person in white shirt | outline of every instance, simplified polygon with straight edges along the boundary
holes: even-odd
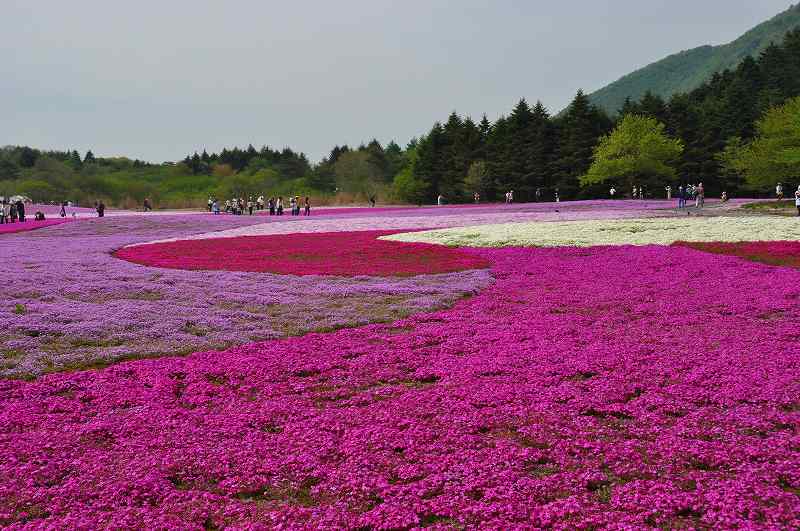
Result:
[[[778,183],[776,187],[776,196],[778,200],[778,201],[782,201],[784,197],[782,183]]]
[[[795,204],[798,211],[798,216],[800,216],[800,186],[798,186],[798,188],[796,192],[795,193]]]

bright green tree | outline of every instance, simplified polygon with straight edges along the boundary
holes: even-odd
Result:
[[[610,182],[628,187],[636,185],[644,185],[651,190],[662,184],[664,180],[672,180],[676,174],[673,164],[683,151],[683,145],[680,140],[669,137],[665,131],[665,126],[654,118],[640,115],[630,114],[625,116],[614,131],[610,134],[601,138],[599,145],[594,149],[593,162],[587,173],[580,180],[582,186]]]
[[[755,140],[745,147],[729,146],[729,154],[725,161],[727,166],[741,173],[750,184],[757,186],[774,185],[778,182],[800,177],[800,96],[781,106],[772,108],[756,123],[757,135]]]

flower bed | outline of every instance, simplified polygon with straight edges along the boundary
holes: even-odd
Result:
[[[164,268],[196,270],[264,272],[302,276],[313,275],[360,276],[406,276],[445,273],[484,268],[488,266],[486,261],[464,252],[435,245],[391,242],[376,239],[395,231],[358,231],[354,232],[310,233],[264,236],[246,236],[231,238],[214,238],[195,240],[182,240],[126,247],[115,252],[116,257],[138,264]]]
[[[795,218],[771,217],[723,217],[677,217],[650,219],[597,220],[541,223],[514,223],[461,227],[430,231],[395,234],[382,238],[393,241],[433,243],[451,246],[495,247],[514,246],[534,246],[547,247],[570,246],[586,247],[604,245],[630,245],[671,244],[677,241],[713,241],[800,240],[800,224]]]
[[[445,311],[417,315],[395,323],[246,345],[225,351],[125,363],[104,370],[46,376],[34,382],[0,381],[0,525],[69,528],[167,527],[398,528],[422,527],[687,528],[797,528],[800,524],[800,352],[796,329],[800,273],[679,247],[606,247],[589,249],[487,249],[472,251],[493,263],[497,281],[481,293]]]
[[[712,242],[677,242],[676,244],[707,252],[741,257],[752,261],[764,263],[771,265],[800,268],[800,241],[758,241],[756,242],[738,242],[734,243]]]
[[[492,281],[488,271],[469,271],[404,278],[373,277],[345,278],[298,277],[257,273],[218,271],[185,271],[144,267],[112,257],[112,250],[138,242],[217,231],[264,221],[245,216],[181,216],[134,216],[83,220],[40,231],[28,232],[0,239],[0,257],[19,257],[18,267],[5,268],[0,294],[0,377],[28,377],[52,371],[102,366],[125,359],[187,354],[198,350],[219,348],[266,339],[396,319],[417,312],[447,307],[460,298],[478,291]],[[225,261],[224,248],[213,255]]]
[[[70,220],[68,219],[46,219],[42,221],[36,221],[31,218],[24,222],[0,224],[0,235],[4,234],[8,234],[28,231],[51,226],[59,225]]]

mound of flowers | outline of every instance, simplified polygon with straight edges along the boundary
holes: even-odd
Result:
[[[391,242],[377,239],[397,231],[356,231],[352,232],[306,233],[263,236],[249,236],[170,241],[122,248],[115,253],[117,257],[140,265],[176,269],[260,272],[301,276],[316,275],[355,276],[406,276],[445,273],[484,268],[488,265],[485,260],[462,251],[428,244]]]
[[[677,245],[687,246],[702,251],[726,255],[737,256],[749,260],[777,266],[784,266],[796,268],[800,268],[800,241],[758,241],[756,242],[677,242]]]
[[[687,216],[655,219],[584,220],[580,221],[511,223],[463,227],[389,235],[382,238],[393,241],[420,242],[453,246],[498,247],[511,246],[538,246],[545,247],[574,246],[585,247],[605,245],[644,245],[657,244],[668,245],[678,241],[690,241],[711,242],[792,240],[800,240],[800,224],[795,218],[777,217],[711,217]]]
[[[39,528],[365,528],[640,528],[787,529],[800,527],[800,344],[797,340],[799,270],[771,267],[680,247],[642,247],[484,249],[468,251],[494,263],[495,284],[448,310],[416,315],[395,323],[245,345],[225,351],[123,363],[104,370],[50,375],[33,382],[0,381],[0,526]]]
[[[51,226],[59,225],[71,220],[69,218],[63,219],[60,218],[56,219],[47,219],[40,221],[30,219],[30,220],[23,222],[0,224],[0,235],[5,234],[15,233],[28,231]]]
[[[200,350],[221,349],[243,343],[398,319],[417,312],[446,308],[463,297],[478,292],[493,280],[486,269],[409,277],[321,277],[221,271],[191,271],[147,268],[112,257],[111,250],[135,243],[229,229],[264,222],[249,216],[164,215],[155,217],[131,216],[86,220],[0,238],[0,257],[24,257],[24,267],[6,267],[0,289],[0,377],[32,377],[46,372],[104,366],[121,360],[186,354]],[[221,261],[226,258],[225,248],[214,251]]]

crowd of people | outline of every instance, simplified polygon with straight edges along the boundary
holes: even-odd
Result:
[[[262,195],[255,199],[251,196],[246,200],[243,198],[234,198],[226,200],[223,207],[216,198],[209,197],[207,205],[208,211],[217,215],[223,212],[235,215],[241,215],[246,214],[253,215],[259,211],[267,210],[270,215],[276,215],[280,216],[284,215],[284,201],[283,197],[271,197],[267,199]],[[309,216],[311,211],[311,206],[310,199],[307,195],[302,202],[300,196],[290,196],[288,201],[290,210],[292,216],[300,216],[302,211],[305,216]]]
[[[15,200],[3,198],[0,204],[0,224],[20,222],[26,222],[25,209],[25,203],[20,199]]]

